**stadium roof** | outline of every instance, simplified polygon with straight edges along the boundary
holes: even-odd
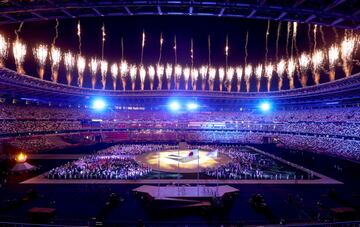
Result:
[[[119,16],[150,15],[182,15],[205,16],[228,17],[249,18],[284,21],[295,21],[303,23],[310,23],[335,27],[360,30],[360,1],[354,0],[245,0],[205,1],[187,0],[189,1],[163,1],[159,0],[155,1],[124,1],[120,0],[106,1],[82,0],[67,1],[63,0],[59,1],[55,0],[0,0],[0,24],[17,23],[23,21],[36,21],[57,19],[88,17]]]

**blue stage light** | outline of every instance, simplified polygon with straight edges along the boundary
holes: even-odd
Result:
[[[176,111],[180,109],[181,107],[179,103],[175,101],[174,101],[170,103],[169,107],[172,111]]]
[[[264,112],[268,112],[271,108],[271,104],[268,102],[262,102],[260,105],[260,109]]]
[[[101,110],[105,108],[106,106],[106,104],[104,100],[100,99],[96,99],[95,101],[94,99],[93,106],[92,104],[93,109],[97,110]]]
[[[199,105],[195,103],[191,102],[187,104],[187,109],[190,110],[194,110],[198,109]]]

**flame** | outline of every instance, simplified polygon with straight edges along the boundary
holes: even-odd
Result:
[[[16,156],[15,160],[18,162],[26,162],[27,158],[27,155],[22,152],[21,152]]]

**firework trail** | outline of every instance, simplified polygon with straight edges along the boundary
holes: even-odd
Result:
[[[121,37],[121,59],[123,62],[124,58],[124,46],[123,37]]]
[[[245,51],[245,54],[244,65],[247,65],[248,51],[248,39],[249,33],[247,30],[245,44],[245,49],[244,47]]]
[[[278,61],[278,56],[279,42],[281,31],[281,22],[282,21],[278,22],[277,32],[276,45],[276,61]]]
[[[81,52],[81,26],[80,21],[79,19],[77,26],[77,34],[78,38],[79,52],[80,57],[82,53]]]
[[[296,37],[297,39],[297,34],[298,24],[297,22],[293,22],[293,33],[292,40],[293,38],[293,43],[296,53],[297,57],[299,54],[299,52],[297,46],[297,41]]]
[[[225,63],[225,67],[227,70],[228,64],[228,56],[229,52],[228,39],[228,35],[226,35],[226,39],[225,54],[225,61],[226,59]]]
[[[313,37],[314,41],[314,45],[313,52],[317,51],[316,50],[317,44],[317,26],[315,23],[313,32],[314,38]]]
[[[194,55],[193,42],[193,38],[191,38],[191,46],[190,50],[191,58],[191,68],[193,68],[194,62]]]
[[[141,51],[141,58],[140,63],[142,66],[143,62],[143,55],[145,43],[145,33],[143,29],[142,35],[142,39],[141,48],[142,46]]]
[[[268,20],[267,23],[267,28],[265,36],[265,63],[267,63],[268,53],[268,40],[270,25],[270,20]]]
[[[208,64],[210,67],[211,63],[211,38],[209,34],[208,36]]]
[[[174,48],[173,46],[174,50],[174,54],[175,66],[177,63],[177,49],[176,38],[176,34],[174,37]]]
[[[161,31],[160,36],[160,41],[159,54],[158,65],[160,65],[161,60],[162,56],[162,52],[163,40],[164,42],[162,33]]]
[[[311,33],[311,24],[308,24],[308,29],[307,33],[309,45],[309,52],[311,52],[313,44],[312,42]]]
[[[286,46],[286,55],[288,59],[289,57],[289,52],[288,48],[289,44],[289,40],[291,27],[291,22],[288,22],[287,25],[287,31]]]
[[[326,42],[323,30],[323,28],[321,25],[319,31],[320,29],[320,31],[322,42],[323,48],[327,47],[326,46]]]
[[[55,31],[55,35],[52,42],[52,46],[55,46],[56,41],[58,37],[58,30],[59,22],[57,18],[56,20]]]
[[[101,29],[102,31],[102,61],[104,58],[104,51],[106,36],[105,27],[104,23]]]
[[[24,22],[21,22],[19,25],[18,29],[17,29],[14,31],[16,36],[16,40],[19,40],[19,33],[21,32]]]
[[[332,27],[332,29],[335,35],[336,43],[338,43],[339,37],[338,31],[337,31],[336,27]]]

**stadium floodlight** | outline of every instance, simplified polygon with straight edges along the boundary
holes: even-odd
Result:
[[[170,110],[174,111],[178,111],[181,107],[179,103],[175,101],[174,101],[172,102],[171,102],[169,106]]]
[[[94,99],[93,106],[92,104],[93,109],[98,110],[103,110],[106,106],[106,104],[104,100],[102,99],[96,99],[95,101]]]
[[[198,109],[199,105],[195,103],[191,102],[187,104],[187,109],[190,110],[194,110]]]
[[[265,101],[266,102],[262,102],[260,105],[260,107],[261,111],[266,112],[268,112],[271,108],[271,104],[269,102]]]

